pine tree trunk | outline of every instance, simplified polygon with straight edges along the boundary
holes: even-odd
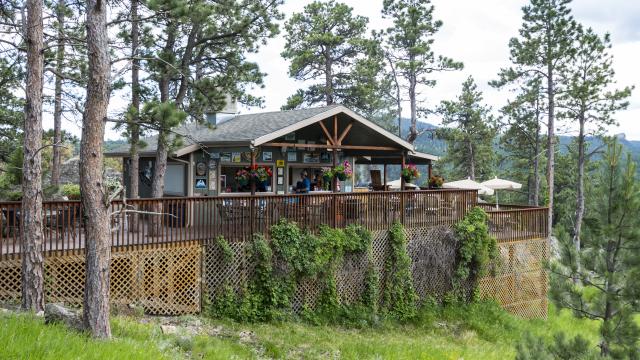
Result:
[[[133,112],[133,116],[130,126],[130,155],[129,178],[129,198],[134,199],[139,199],[139,154],[138,147],[140,134],[139,129],[140,94],[139,73],[140,61],[137,57],[138,55],[137,50],[139,45],[138,0],[131,0],[131,18],[132,22],[131,35],[132,72],[132,96],[131,105]],[[137,231],[138,227],[138,215],[135,213],[130,213],[128,227],[130,231]]]
[[[326,105],[330,105],[334,104],[333,93],[333,83],[332,62],[330,56],[327,49],[327,53],[325,55],[325,93]]]
[[[41,162],[42,132],[43,65],[43,0],[27,0],[27,19],[26,30],[27,58],[26,99],[24,129],[24,152],[22,185],[23,197],[21,210],[22,242],[22,309],[38,312],[44,310],[44,270],[43,247],[43,228]]]
[[[417,84],[415,76],[409,76],[409,90],[410,112],[410,117],[411,121],[410,126],[410,131],[408,136],[407,141],[412,144],[416,140],[418,135],[417,130],[417,109],[416,88]]]
[[[58,186],[60,182],[60,177],[61,155],[60,146],[62,142],[61,129],[62,107],[62,79],[61,75],[64,68],[64,63],[65,47],[64,42],[65,4],[64,0],[58,0],[56,8],[56,14],[58,25],[57,33],[58,39],[56,54],[56,69],[54,91],[54,111],[53,115],[54,121],[54,138],[53,157],[51,173],[51,185]]]
[[[534,184],[533,197],[531,205],[537,206],[539,205],[540,183],[540,150],[541,144],[540,131],[539,112],[538,105],[536,105],[536,120],[535,147],[535,153],[533,158],[534,162],[533,166],[534,172]]]
[[[582,113],[579,118],[580,126],[579,124],[578,147],[578,169],[577,180],[576,213],[575,217],[573,243],[576,251],[579,254],[581,246],[581,231],[585,208],[584,185],[585,157],[585,122],[584,113]],[[577,262],[578,269],[580,269],[580,262],[578,257]]]
[[[88,0],[86,21],[88,60],[88,77],[86,101],[83,123],[80,156],[80,180],[84,227],[86,243],[86,274],[83,313],[83,325],[96,338],[109,338],[111,334],[109,319],[110,249],[111,249],[110,238],[109,205],[106,198],[103,181],[103,154],[102,149],[110,90],[110,64],[106,22],[106,2],[99,0]]]
[[[549,208],[548,213],[548,226],[550,230],[553,225],[554,188],[555,164],[555,100],[554,98],[555,94],[553,74],[553,67],[550,62],[547,66],[547,86],[548,108],[548,120],[547,149],[547,174],[548,192],[549,196],[548,203]],[[549,231],[549,235],[553,232]]]
[[[469,139],[468,143],[469,157],[469,165],[468,174],[470,179],[474,181],[475,181],[476,177],[475,164],[475,157],[473,145],[471,141]]]
[[[167,161],[168,151],[165,137],[161,133],[158,137],[158,142],[152,184],[152,189],[151,198],[162,198],[164,194],[164,181],[167,165]],[[157,214],[151,216],[151,227],[149,232],[151,236],[157,236],[161,234],[161,223],[163,208],[162,203],[159,201],[153,203],[152,211]]]

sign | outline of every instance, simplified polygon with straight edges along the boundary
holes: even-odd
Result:
[[[285,161],[281,159],[282,160],[276,160],[276,166],[280,168],[284,167],[285,165]]]
[[[195,186],[196,189],[207,189],[207,179],[196,179]]]

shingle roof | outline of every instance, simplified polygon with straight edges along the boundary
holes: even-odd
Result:
[[[206,125],[190,123],[178,127],[174,131],[185,136],[184,141],[185,146],[192,145],[197,142],[202,144],[232,142],[249,142],[255,139],[287,127],[296,123],[340,106],[336,105],[294,110],[266,112],[259,113],[238,115],[219,124],[214,128]],[[157,136],[143,139],[147,146],[140,153],[152,153],[156,151],[157,141]],[[107,155],[116,155],[129,153],[129,145],[125,144],[122,146],[106,152]]]

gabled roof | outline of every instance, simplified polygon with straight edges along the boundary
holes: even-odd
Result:
[[[199,145],[212,146],[258,146],[327,118],[343,113],[393,142],[401,148],[414,152],[414,147],[409,143],[342,105],[335,104],[327,106],[294,110],[267,112],[238,115],[213,127],[200,124],[185,124],[173,130],[184,136],[183,146],[171,155],[180,156],[199,149]],[[141,150],[141,155],[151,155],[155,153],[157,144],[157,136],[144,139],[146,147]],[[129,151],[129,144],[120,147],[105,153],[109,156],[127,156]]]

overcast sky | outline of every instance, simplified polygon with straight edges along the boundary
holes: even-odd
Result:
[[[438,77],[437,87],[424,90],[425,105],[432,106],[444,99],[452,99],[459,93],[461,83],[471,74],[485,93],[485,102],[494,108],[498,108],[504,104],[507,93],[497,91],[488,86],[487,82],[495,78],[500,68],[509,65],[508,40],[516,35],[521,23],[522,12],[520,8],[528,2],[520,0],[433,0],[436,18],[445,23],[436,37],[434,46],[436,53],[464,62],[464,70],[453,73],[449,72]],[[610,32],[613,44],[612,51],[618,86],[640,85],[640,72],[638,68],[640,53],[640,0],[574,0],[572,6],[574,15],[581,23],[594,28],[598,33]],[[264,89],[255,89],[254,94],[265,98],[264,108],[242,109],[242,113],[278,110],[285,102],[287,97],[304,85],[288,77],[288,62],[281,58],[280,54],[284,46],[283,34],[271,40],[256,54],[251,54],[250,59],[258,63],[262,71],[268,74]],[[629,139],[640,140],[640,89],[635,90],[630,100],[631,104],[628,110],[619,112],[616,117],[621,126],[610,130],[611,134],[624,132]],[[368,17],[370,30],[387,27],[389,23],[380,16],[382,0],[344,0],[354,8],[354,13]],[[303,7],[311,1],[286,0],[282,10],[288,19],[292,13],[302,11]],[[118,133],[108,129],[107,138],[119,138]],[[428,122],[437,123],[439,119],[427,118]]]

